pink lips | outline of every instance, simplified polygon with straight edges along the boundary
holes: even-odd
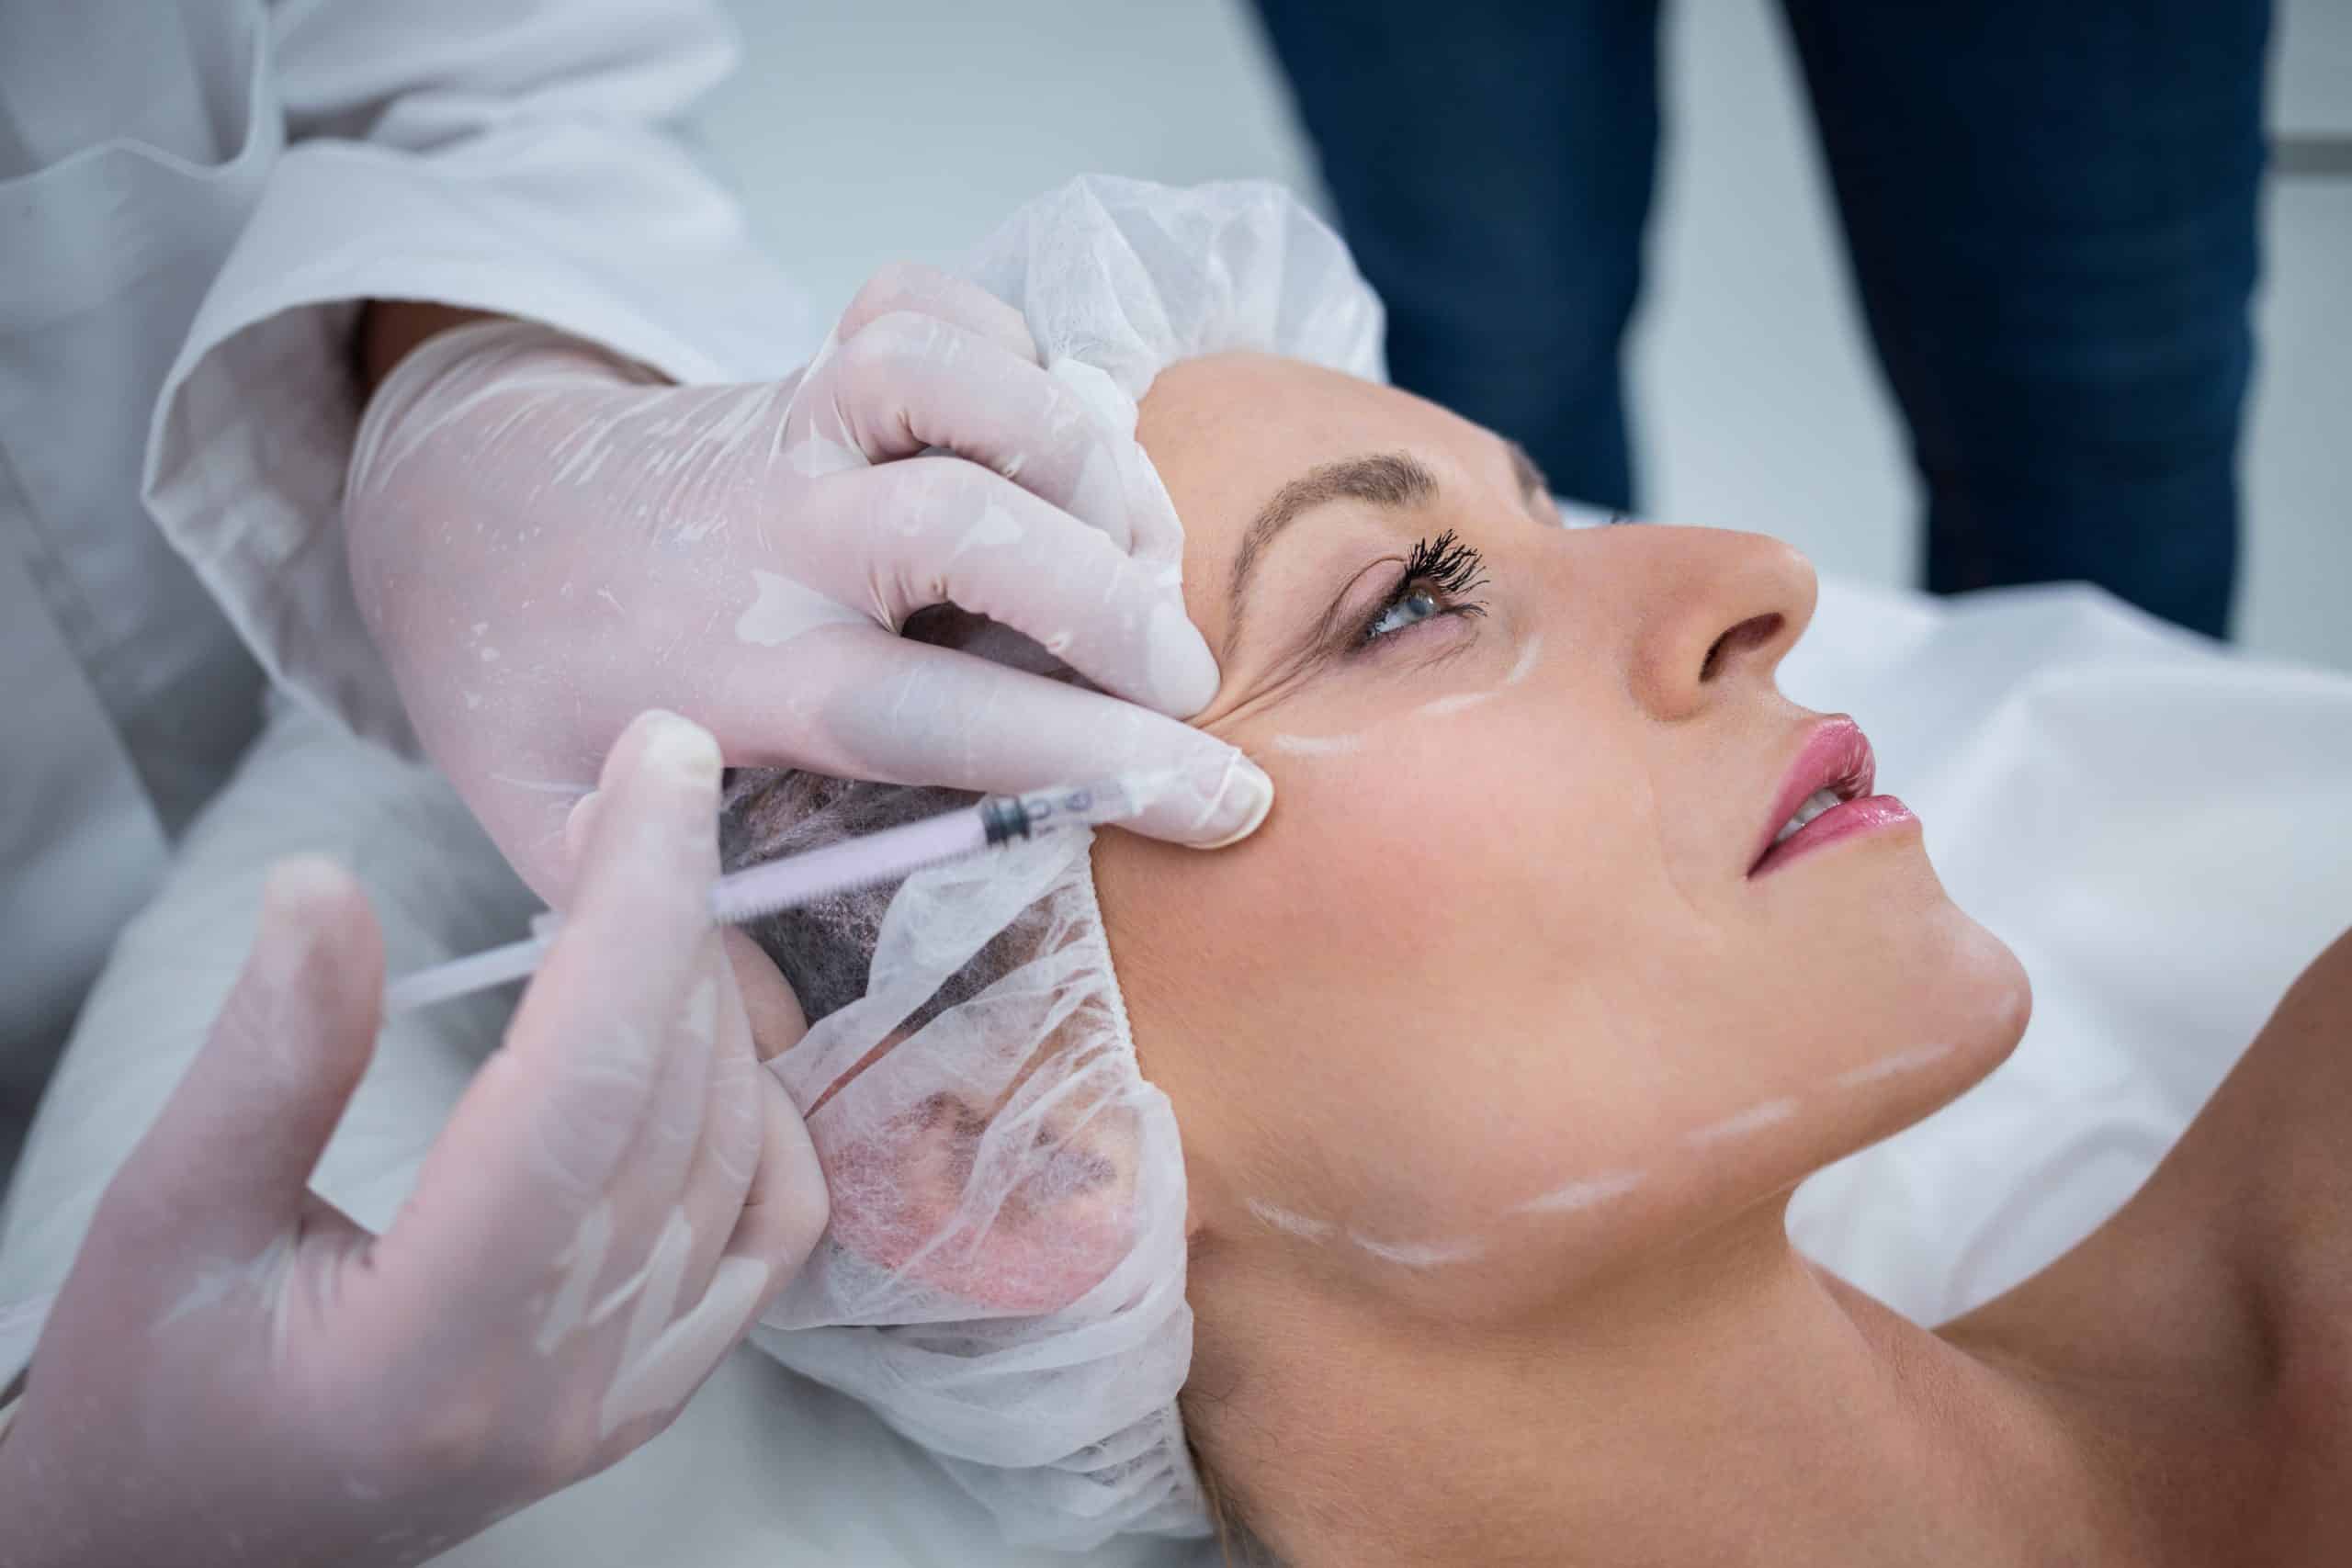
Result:
[[[1894,796],[1871,795],[1876,764],[1869,742],[1850,717],[1835,715],[1815,726],[1785,776],[1761,833],[1748,874],[1753,877],[1812,850],[1844,838],[1917,819]],[[1815,792],[1826,789],[1840,796],[1840,804],[1820,815],[1782,842],[1771,841],[1781,825]]]

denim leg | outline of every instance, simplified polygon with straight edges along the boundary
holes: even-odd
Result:
[[[2179,624],[2225,636],[2238,554],[2236,461],[2253,352],[2249,308],[2256,279],[2267,0],[1995,0],[1918,6],[1783,0],[1815,107],[1878,355],[1907,418],[1928,495],[1928,585],[1937,592],[2085,578]]]
[[[1634,503],[1620,348],[1636,296],[1658,135],[1657,0],[1464,0],[1443,6],[1400,0],[1259,0],[1358,264],[1388,307],[1387,358],[1395,382],[1522,442],[1562,493],[1614,509]]]

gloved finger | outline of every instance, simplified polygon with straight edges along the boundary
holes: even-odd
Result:
[[[687,1227],[685,1256],[676,1293],[662,1321],[705,1294],[754,1177],[762,1139],[758,1089],[764,1074],[752,1052],[750,1027],[725,959],[714,951],[714,967],[718,978],[713,1043],[699,1136],[677,1205]]]
[[[701,1081],[715,1016],[716,928],[708,914],[708,887],[717,875],[715,743],[696,727],[671,713],[640,716],[622,732],[603,769],[591,833],[561,931],[509,1032],[505,1048],[542,1067],[553,1109],[582,1086],[580,1111],[591,1124],[633,1128],[650,1119],[657,1130],[690,1143],[702,1100]],[[628,1144],[583,1127],[575,1145],[583,1156],[612,1158]],[[684,1071],[691,1082],[674,1100],[643,1095],[667,1071]],[[595,1108],[614,1085],[636,1089],[608,1122]],[[673,1069],[670,1059],[683,1055],[687,1066]]]
[[[1126,518],[1125,532],[1113,531],[1114,541],[1131,552],[1162,547],[1169,555],[1181,550],[1182,533],[1170,499],[1148,457],[1133,441],[1136,406],[1099,368],[1069,360],[1047,366],[1021,312],[978,285],[921,264],[906,263],[885,267],[866,285],[837,327],[833,342],[837,345],[898,309],[933,317],[998,344],[1018,360],[1043,367],[1055,386],[1079,396],[1079,406],[1102,432],[1107,446],[1088,451],[1082,468],[1092,466],[1107,453],[1117,468]],[[1018,472],[955,439],[936,439],[933,444],[988,463],[1083,519],[1109,531],[1107,520],[1084,504],[1071,505],[1055,479],[1033,478],[1025,462]]]
[[[948,321],[903,311],[882,316],[844,343],[795,400],[784,439],[788,458],[808,472],[827,472],[907,457],[936,446],[984,466],[1100,531],[1122,552],[1134,550],[1139,538],[1160,540],[1175,536],[1172,505],[1157,483],[1146,483],[1130,431],[1114,429],[1063,379]],[[797,454],[813,439],[819,444],[814,460]],[[1133,462],[1122,462],[1122,445],[1136,454]]]
[[[650,1257],[625,1325],[619,1356],[599,1415],[599,1436],[631,1446],[652,1433],[627,1429],[650,1420],[657,1430],[741,1337],[765,1283],[765,1273],[723,1257],[756,1170],[762,1134],[756,1089],[765,1077],[752,1055],[748,1023],[729,983],[721,985],[720,1010],[716,1019],[712,1100],[684,1198],[672,1213]],[[714,946],[714,966],[723,983],[729,976]]]
[[[717,748],[707,734],[673,714],[648,713],[625,730],[603,770],[594,830],[562,929],[517,1011],[503,1045],[483,1066],[425,1159],[419,1193],[464,1193],[463,1202],[411,1203],[379,1246],[379,1256],[413,1265],[383,1272],[492,1294],[539,1289],[551,1257],[592,1280],[615,1235],[616,1215],[603,1199],[623,1157],[653,1111],[655,1090],[695,981],[707,975],[712,926],[707,899],[716,871]]]
[[[280,863],[267,877],[256,942],[204,1046],[109,1190],[107,1202],[119,1213],[149,1213],[181,1235],[192,1222],[205,1226],[207,1250],[236,1254],[244,1243],[256,1249],[280,1234],[303,1202],[308,1180],[371,1055],[383,989],[381,941],[365,897],[348,873],[319,857]]]
[[[754,1103],[745,1099],[746,1078],[758,1070],[751,1059],[747,1028],[714,931],[703,974],[692,987],[680,1028],[687,1037],[664,1067],[664,1097],[689,1084],[696,1093],[691,1143],[676,1140],[687,1121],[673,1122],[669,1109],[658,1111],[643,1140],[625,1158],[606,1203],[614,1213],[613,1265],[604,1276],[585,1259],[570,1260],[537,1340],[542,1348],[560,1343],[575,1325],[603,1329],[616,1341],[598,1436],[610,1438],[619,1423],[669,1412],[667,1406],[617,1406],[613,1399],[706,1292],[752,1177],[759,1142]],[[628,1447],[652,1435],[649,1430],[624,1436]]]
[[[707,713],[733,760],[744,765],[800,767],[836,776],[1004,793],[1127,776],[1141,795],[1142,812],[1124,826],[1148,836],[1204,848],[1222,847],[1253,832],[1272,803],[1272,780],[1238,749],[1207,733],[1129,703],[956,651],[894,637],[870,626],[835,626],[810,632],[763,660],[749,660],[724,671]]]
[[[747,1019],[755,1057],[764,1063],[798,1043],[809,1027],[797,994],[764,952],[740,928],[728,928],[722,933],[722,942],[729,958]]]
[[[1041,357],[1022,312],[974,283],[918,262],[895,262],[881,267],[865,282],[834,327],[834,342],[844,343],[877,319],[901,310],[933,317],[992,342],[1013,356],[1035,366]]]
[[[281,1356],[296,1345],[322,1346],[350,1333],[349,1320],[343,1314],[347,1280],[371,1268],[375,1235],[337,1204],[307,1189],[302,1192],[290,1233],[299,1239],[288,1266],[271,1269],[265,1286],[275,1293],[266,1309],[266,1318],[273,1325],[273,1342]]]
[[[996,475],[953,458],[923,457],[835,477],[813,501],[836,536],[860,539],[858,551],[810,551],[801,579],[809,589],[895,629],[917,610],[944,602],[989,616],[1028,636],[1102,688],[1179,717],[1197,712],[1214,698],[1220,677],[1216,660],[1185,612],[1175,570],[1138,561],[1102,535]]]
[[[628,1344],[600,1410],[600,1433],[608,1438],[622,1431],[622,1447],[639,1436],[623,1429],[650,1418],[656,1428],[684,1404],[752,1325],[758,1313],[801,1267],[822,1228],[825,1213],[822,1181],[797,1172],[797,1208],[763,1196],[741,1210],[750,1230],[740,1224],[712,1271],[706,1288],[685,1311],[655,1329],[650,1317],[632,1321]],[[760,1168],[763,1179],[774,1168],[764,1144]],[[816,1164],[810,1148],[807,1163]]]
[[[763,1312],[805,1264],[824,1233],[830,1218],[830,1199],[822,1168],[804,1120],[777,1079],[763,1069],[757,1096],[763,1136],[756,1172],[724,1253],[726,1259],[751,1259],[763,1271],[754,1313]]]
[[[722,1013],[732,1009],[731,978],[714,928],[707,935],[691,980],[675,1015],[666,1026],[672,1035],[663,1049],[649,1115],[619,1161],[600,1201],[612,1212],[612,1250],[608,1280],[583,1271],[579,1288],[594,1290],[606,1314],[637,1293],[657,1301],[664,1314],[673,1306],[692,1254],[694,1224],[688,1201],[694,1172],[704,1159]]]
[[[579,866],[589,842],[599,797],[597,789],[589,786],[575,796],[567,797],[561,790],[529,789],[521,814],[525,825],[517,829],[507,816],[494,813],[481,818],[510,862],[531,888],[554,907],[569,904]]]
[[[568,869],[576,868],[591,839],[594,821],[599,803],[599,793],[593,789],[573,802],[566,810],[561,828],[561,845],[562,858]]]

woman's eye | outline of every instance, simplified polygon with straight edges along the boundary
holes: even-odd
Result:
[[[1367,619],[1359,622],[1354,645],[1358,649],[1428,621],[1442,616],[1482,616],[1484,604],[1467,597],[1486,583],[1482,556],[1476,548],[1459,544],[1450,529],[1432,539],[1426,539],[1416,545],[1385,599]]]
[[[1426,589],[1415,589],[1408,592],[1385,606],[1365,628],[1364,640],[1368,642],[1426,620],[1440,613],[1442,607],[1435,596]]]

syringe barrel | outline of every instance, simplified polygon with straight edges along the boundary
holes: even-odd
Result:
[[[1121,820],[1135,815],[1136,807],[1130,791],[1122,781],[1112,779],[1080,785],[1054,787],[1013,795],[990,795],[978,802],[987,843],[992,846],[1067,828]]]

